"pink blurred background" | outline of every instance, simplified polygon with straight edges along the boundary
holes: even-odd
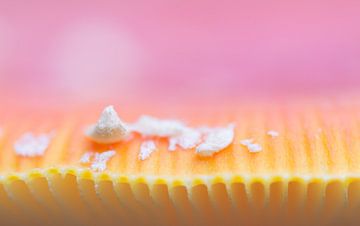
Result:
[[[125,0],[115,1],[30,1],[8,0],[0,2],[0,94],[4,97],[11,97],[25,94],[27,98],[50,99],[59,97],[71,100],[99,100],[114,97],[121,99],[153,98],[172,101],[184,98],[201,99],[214,99],[276,96],[317,95],[335,95],[339,93],[358,92],[360,85],[360,1],[267,1],[263,0],[247,1],[216,1],[194,0],[147,1],[141,0],[129,1]]]

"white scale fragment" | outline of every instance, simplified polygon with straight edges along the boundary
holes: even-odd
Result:
[[[131,131],[137,132],[145,136],[151,136],[168,137],[180,135],[183,131],[186,126],[181,122],[176,120],[161,120],[154,117],[144,115],[140,117],[138,121],[132,124],[128,124]]]
[[[93,153],[89,152],[88,152],[84,154],[83,155],[80,160],[80,163],[86,164],[84,163],[90,163],[91,160],[90,160],[93,155]]]
[[[107,162],[117,153],[113,150],[109,150],[101,153],[98,153],[88,152],[83,155],[80,160],[80,163],[86,164],[87,163],[91,163],[91,164],[90,168],[95,171],[103,171],[106,169],[107,165]]]
[[[178,145],[179,147],[186,149],[190,149],[195,147],[201,140],[201,133],[195,129],[190,128],[186,126],[183,122],[176,120],[171,120],[167,119],[163,120],[155,118],[150,116],[145,115],[140,117],[138,121],[132,124],[129,124],[130,131],[133,131],[141,134],[144,136],[150,136],[165,137],[169,138],[169,148],[168,146],[169,151],[174,151]]]
[[[261,145],[255,143],[253,144],[249,144],[247,147],[251,153],[254,153],[262,151],[262,149]]]
[[[278,137],[279,136],[279,132],[278,132],[274,130],[270,130],[267,132],[267,136],[268,135],[274,138],[274,137]]]
[[[150,157],[151,154],[155,151],[156,151],[156,145],[154,141],[150,140],[143,142],[140,147],[140,151],[138,157],[140,160],[144,160]]]
[[[198,145],[201,140],[201,133],[198,131],[194,129],[188,128],[184,128],[184,129],[181,135],[176,136],[169,139],[169,145],[168,149],[169,151],[173,151],[175,150],[177,145],[184,149],[190,149],[196,147],[196,145]]]
[[[98,122],[94,125],[90,126],[85,132],[86,135],[95,142],[105,144],[109,144],[118,142],[122,140],[126,137],[128,133],[127,129],[125,125],[119,117],[113,106],[107,106],[103,111],[100,116]]]
[[[104,171],[106,169],[106,165],[110,158],[111,158],[117,153],[114,150],[110,150],[105,152],[99,153],[95,153],[95,156],[94,161],[91,166],[91,169],[97,171]]]
[[[253,144],[253,139],[243,139],[245,140],[241,140],[240,143],[245,146],[246,146],[249,151],[249,152],[254,153],[262,151],[262,146],[260,144],[254,143]]]
[[[41,134],[37,136],[33,135],[33,134],[29,132],[24,134],[15,142],[14,147],[16,154],[22,156],[27,157],[31,157],[42,156],[45,152],[49,145],[51,140],[52,134]]]
[[[201,156],[211,156],[216,153],[224,149],[232,143],[234,138],[234,126],[235,125],[231,124],[226,127],[222,128],[214,128],[209,130],[204,142],[203,142],[199,145],[196,148],[196,154],[200,155]]]

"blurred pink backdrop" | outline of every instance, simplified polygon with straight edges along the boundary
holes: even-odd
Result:
[[[124,0],[116,1],[29,1],[0,1],[0,92],[3,97],[21,95],[38,98],[59,98],[97,100],[116,96],[122,99],[132,99],[141,97],[166,99],[172,101],[183,98],[208,99],[240,98],[260,96],[329,95],[358,91],[360,86],[360,1],[267,1],[263,0],[247,1],[216,1],[194,0],[148,1],[142,0],[128,1]]]

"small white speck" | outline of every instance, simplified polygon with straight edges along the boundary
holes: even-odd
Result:
[[[119,117],[113,106],[107,106],[103,111],[100,116],[98,122],[94,125],[90,126],[84,133],[92,140],[98,143],[102,143],[106,144],[115,143],[120,141],[126,138],[128,132],[126,126]]]
[[[204,139],[206,140],[196,147],[196,154],[200,155],[201,156],[211,156],[216,153],[224,149],[232,143],[234,138],[234,126],[235,125],[231,124],[226,127],[222,128],[214,128],[208,131],[207,137]]]
[[[256,143],[253,143],[254,140],[252,139],[243,139],[245,140],[241,140],[240,143],[245,146],[246,146],[249,151],[249,152],[254,153],[262,151],[262,146]]]
[[[143,142],[140,147],[140,151],[138,156],[140,160],[144,160],[150,157],[151,154],[155,151],[156,151],[156,146],[154,142],[155,141],[148,140]]]
[[[22,156],[27,157],[31,157],[42,156],[48,147],[50,143],[51,139],[51,134],[41,134],[37,136],[33,135],[33,134],[29,132],[27,133],[26,133],[22,136],[15,142],[14,147],[16,154]]]
[[[278,137],[279,136],[279,132],[278,132],[274,130],[270,130],[267,132],[267,136],[268,135],[274,138],[274,137]]]
[[[249,144],[247,147],[251,153],[254,153],[262,151],[262,149],[261,145],[257,144]]]

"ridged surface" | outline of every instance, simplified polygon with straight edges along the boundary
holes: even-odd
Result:
[[[25,174],[18,174],[2,178],[0,186],[0,204],[1,212],[0,224],[13,225],[23,224],[30,225],[199,225],[349,225],[358,225],[360,200],[360,180],[356,178],[340,180],[314,180],[306,181],[299,179],[274,178],[270,180],[227,181],[186,186],[176,186],[164,183],[155,183],[150,180],[134,178],[119,178],[105,173],[101,174],[94,174],[90,171],[77,169],[49,169],[41,171],[34,170]]]
[[[0,139],[0,170],[1,174],[0,195],[0,222],[7,223],[33,225],[192,225],[275,225],[284,224],[299,225],[312,224],[357,225],[358,218],[356,214],[360,207],[360,130],[359,105],[355,102],[307,103],[303,102],[294,104],[246,104],[242,106],[224,105],[213,107],[195,106],[159,111],[148,106],[119,112],[126,121],[135,121],[140,114],[150,114],[163,118],[180,118],[192,126],[221,126],[233,121],[236,126],[235,139],[232,145],[211,158],[200,158],[191,150],[167,151],[167,139],[155,139],[159,150],[152,154],[145,162],[138,159],[139,146],[143,138],[136,136],[131,140],[110,146],[93,144],[84,137],[83,128],[95,121],[101,108],[89,108],[71,111],[31,111],[20,109],[0,112],[0,122],[4,132]],[[48,132],[53,130],[55,134],[50,146],[43,157],[28,158],[16,156],[13,147],[14,142],[25,132]],[[106,172],[95,173],[79,163],[80,157],[87,151],[102,151],[112,149],[118,153],[109,161]],[[250,153],[239,141],[248,138],[253,138],[264,147],[261,153]],[[266,134],[268,130],[275,130],[280,133],[279,137],[272,138]]]
[[[131,140],[112,145],[97,145],[86,139],[84,135],[84,128],[96,121],[102,108],[94,108],[75,111],[57,111],[52,113],[29,111],[1,112],[8,115],[0,115],[0,125],[3,129],[3,134],[0,138],[0,172],[4,173],[21,172],[38,167],[81,166],[78,162],[84,153],[90,151],[103,151],[111,149],[116,150],[117,154],[108,164],[108,171],[119,174],[125,175],[177,177],[181,179],[198,176],[234,174],[244,177],[270,176],[331,177],[356,176],[360,171],[360,127],[359,108],[356,103],[324,103],[319,104],[299,103],[272,105],[268,104],[256,105],[246,104],[238,106],[201,107],[193,106],[165,111],[155,111],[150,107],[136,108],[132,111],[118,109],[124,120],[130,122],[134,121],[142,114],[149,114],[164,118],[179,118],[186,122],[193,127],[204,126],[224,126],[233,121],[236,126],[234,143],[211,158],[201,158],[194,154],[194,150],[178,150],[174,152],[167,151],[168,144],[167,139],[154,138],[158,148],[149,159],[142,161],[138,159],[140,142],[145,139],[137,135]],[[17,157],[14,151],[14,144],[19,137],[26,132],[40,133],[55,131],[51,144],[43,156],[34,158]],[[252,138],[263,147],[263,151],[257,154],[251,153],[245,147],[240,144],[241,139]],[[280,135],[274,138],[267,135],[267,130],[277,130]]]

